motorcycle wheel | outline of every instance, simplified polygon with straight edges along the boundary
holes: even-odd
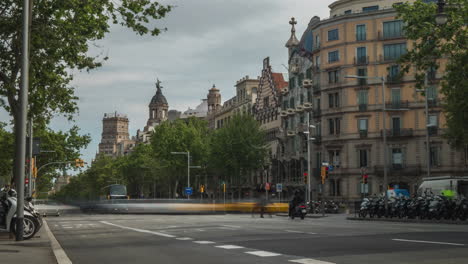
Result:
[[[30,239],[31,238],[36,234],[39,229],[39,224],[37,220],[33,217],[28,215],[25,215],[24,218],[23,223],[24,221],[24,226],[23,239],[26,240]],[[15,235],[16,233],[16,222],[14,222],[14,224],[12,226],[12,231]]]

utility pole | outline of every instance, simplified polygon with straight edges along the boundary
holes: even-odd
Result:
[[[28,180],[28,189],[27,196],[32,196],[32,189],[33,173],[33,169],[35,164],[33,164],[33,119],[31,116],[29,123],[29,143],[28,141],[29,146],[28,157],[29,161]]]
[[[15,175],[17,190],[17,201],[16,234],[16,241],[20,241],[24,240],[23,236],[24,228],[24,189],[25,175],[26,137],[26,126],[28,99],[29,77],[29,36],[30,4],[30,0],[23,0],[23,18],[22,37],[21,80],[21,85],[18,98],[20,107],[16,117],[17,121],[15,125],[15,132],[17,135],[15,165],[17,174]]]
[[[385,197],[384,201],[385,207],[385,214],[387,217],[388,213],[388,184],[387,167],[388,161],[387,163],[388,157],[387,159],[388,152],[387,148],[386,123],[386,112],[385,91],[385,77],[383,76],[381,77],[382,85],[382,106],[383,120],[382,118],[383,124],[383,148],[384,156],[383,154],[384,160],[384,185]]]
[[[430,123],[428,109],[428,93],[429,89],[428,88],[428,75],[426,72],[424,81],[425,89],[425,110],[426,124],[425,128],[426,134],[426,143],[427,167],[427,178],[431,177],[431,173],[430,146],[430,137],[429,133]]]

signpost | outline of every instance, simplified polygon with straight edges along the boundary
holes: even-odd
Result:
[[[193,190],[192,187],[186,187],[184,192],[185,192],[186,195],[189,196],[193,194]]]
[[[276,186],[276,192],[279,193],[279,199],[281,203],[281,195],[283,187],[283,184],[281,183],[277,183]]]

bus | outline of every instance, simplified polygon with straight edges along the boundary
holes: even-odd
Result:
[[[421,184],[418,189],[418,195],[423,196],[426,194],[442,195],[447,197],[456,198],[460,196],[468,197],[468,176],[443,176],[439,177],[423,178],[423,182]]]
[[[127,194],[127,189],[125,185],[117,184],[114,184],[104,187],[105,191],[106,198],[107,200],[120,199],[129,199],[129,197]]]

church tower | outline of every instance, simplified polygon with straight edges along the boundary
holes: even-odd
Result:
[[[149,105],[149,118],[147,122],[147,124],[144,129],[144,131],[149,131],[149,128],[158,125],[162,122],[167,120],[168,116],[168,105],[167,101],[165,97],[162,93],[162,88],[161,83],[158,78],[156,85],[156,89],[157,87],[156,93],[153,97]]]
[[[219,92],[219,88],[218,90],[214,84],[213,86],[209,91],[208,96],[207,94],[208,104],[208,113],[216,112],[217,110],[221,108],[221,95]]]

